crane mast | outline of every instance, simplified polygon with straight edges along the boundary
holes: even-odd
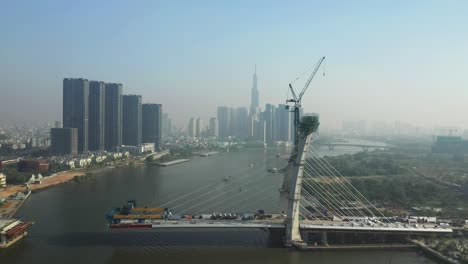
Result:
[[[285,104],[292,103],[293,110],[294,116],[294,151],[292,157],[291,156],[292,160],[297,154],[298,152],[298,148],[299,138],[298,140],[299,133],[300,113],[301,101],[303,96],[307,90],[310,85],[311,82],[314,78],[317,72],[325,59],[325,57],[321,57],[323,58],[320,58],[309,78],[305,84],[304,87],[297,97],[296,93],[293,88],[291,82],[289,85],[293,99],[287,99]],[[286,107],[288,110],[290,107],[288,104]]]

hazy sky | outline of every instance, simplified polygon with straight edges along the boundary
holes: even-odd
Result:
[[[161,103],[178,124],[185,124],[190,116],[200,116],[206,120],[215,115],[217,105],[249,106],[251,83],[254,64],[258,65],[260,104],[285,102],[288,82],[312,67],[321,56],[326,56],[326,77],[320,74],[312,84],[303,101],[306,112],[320,112],[322,127],[340,127],[342,119],[361,119],[411,122],[421,126],[456,125],[468,128],[468,1],[224,1],[35,1],[9,0],[0,2],[0,122],[15,120],[26,121],[46,121],[61,120],[62,98],[62,78],[67,77],[82,77],[94,80],[124,83],[124,93],[141,94],[144,102]]]

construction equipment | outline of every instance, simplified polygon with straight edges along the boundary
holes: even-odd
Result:
[[[304,87],[297,97],[296,93],[293,88],[291,82],[289,85],[290,90],[292,94],[293,99],[287,99],[286,102],[286,109],[290,109],[291,106],[287,105],[291,103],[293,108],[294,116],[294,134],[295,132],[294,139],[294,155],[296,155],[298,151],[298,133],[300,118],[300,114],[301,102],[302,98],[316,74],[325,59],[325,57],[321,57],[323,58],[320,58],[317,64],[309,78],[305,84]]]

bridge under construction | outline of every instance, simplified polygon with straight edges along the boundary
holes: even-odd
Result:
[[[367,199],[321,155],[312,145],[313,136],[319,125],[318,117],[311,116],[299,117],[302,97],[324,59],[324,56],[319,62],[304,88],[297,97],[291,85],[289,86],[294,97],[286,102],[293,103],[295,134],[295,145],[286,167],[278,171],[284,173],[281,186],[263,186],[260,190],[251,187],[256,185],[261,185],[266,176],[258,175],[241,174],[236,177],[227,176],[213,183],[195,188],[191,192],[183,194],[174,194],[173,198],[165,202],[154,204],[156,207],[137,207],[135,201],[130,201],[126,206],[112,210],[108,215],[109,225],[112,229],[177,228],[197,229],[202,228],[257,228],[284,231],[284,245],[302,247],[308,242],[320,242],[327,246],[330,236],[334,236],[343,241],[344,234],[374,236],[383,241],[395,235],[400,236],[452,233],[452,229],[446,226],[442,227],[433,223],[417,224],[401,223],[382,214],[383,210]],[[264,201],[276,199],[280,200],[278,212],[267,212],[260,210],[254,213],[244,213],[254,204],[260,205]],[[220,183],[233,186],[230,190],[220,193],[217,187]],[[238,206],[226,208],[228,201],[234,201]],[[230,212],[228,213],[211,213],[213,212]]]
[[[109,215],[110,227],[114,229],[138,229],[142,228],[169,229],[173,228],[200,229],[208,228],[219,229],[227,228],[246,229],[250,228],[276,230],[284,232],[285,237],[284,242],[285,246],[301,246],[305,245],[303,237],[309,237],[313,234],[320,234],[319,241],[327,241],[330,233],[401,235],[405,236],[412,235],[444,234],[453,232],[451,228],[426,223],[422,225],[397,222],[383,215],[380,210],[363,196],[321,156],[310,144],[313,130],[309,126],[315,126],[317,121],[311,117],[304,117],[301,124],[303,128],[299,135],[299,151],[296,155],[292,155],[285,170],[282,186],[270,188],[248,194],[247,189],[243,192],[237,192],[228,198],[234,200],[238,199],[242,206],[229,211],[236,213],[206,213],[211,208],[215,211],[220,212],[225,200],[220,200],[222,193],[212,196],[215,183],[197,188],[193,192],[182,195],[157,207],[136,207],[136,203],[132,201],[124,208],[112,211]],[[270,213],[260,210],[255,213],[242,213],[242,207],[248,208],[248,202],[253,201],[258,202],[265,198],[272,199],[267,194],[274,192],[280,196],[280,212]],[[240,176],[229,180],[228,185],[238,181],[246,181],[246,186],[261,181],[263,177],[248,179],[252,176]],[[183,208],[177,213],[177,208]],[[199,202],[193,204],[194,199]]]

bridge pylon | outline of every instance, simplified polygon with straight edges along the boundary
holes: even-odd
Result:
[[[310,144],[312,140],[312,133],[316,131],[319,123],[317,117],[310,117],[308,116],[303,118],[299,125],[297,136],[298,138],[296,152],[292,155],[287,169],[283,183],[283,191],[281,197],[283,208],[287,210],[286,225],[286,229],[285,246],[291,246],[303,243],[303,242],[300,232],[300,224],[299,222],[300,210],[301,190],[304,171],[305,161]]]

